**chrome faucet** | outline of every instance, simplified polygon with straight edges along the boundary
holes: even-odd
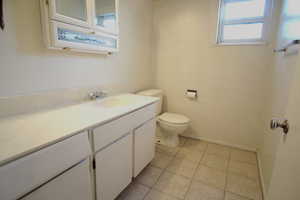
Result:
[[[92,100],[96,100],[97,99],[106,97],[108,94],[106,91],[95,91],[90,93],[88,94],[90,95],[88,95],[91,101]]]

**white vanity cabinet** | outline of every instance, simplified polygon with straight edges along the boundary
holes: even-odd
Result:
[[[113,200],[120,194],[125,187],[129,185],[133,177],[136,177],[146,165],[148,165],[154,156],[155,148],[155,133],[156,123],[155,118],[156,104],[151,104],[133,112],[98,127],[94,129],[92,135],[94,148],[96,185],[97,200]]]
[[[45,117],[45,113],[41,115],[44,119],[25,118],[21,119],[22,125],[29,124],[34,125],[17,129],[21,125],[16,121],[2,121],[2,128],[6,127],[3,132],[14,130],[9,134],[14,134],[22,138],[15,141],[13,146],[11,142],[2,149],[3,152],[11,146],[12,156],[4,162],[0,163],[0,200],[91,200],[114,200],[130,183],[153,158],[155,148],[154,144],[156,104],[155,99],[125,95],[123,100],[142,98],[141,103],[120,107],[120,111],[106,108],[100,112],[90,113],[92,121],[89,125],[85,122],[79,126],[80,120],[89,118],[88,114],[84,115],[83,110],[89,110],[98,109],[102,102],[92,102],[86,105],[79,105],[78,114],[70,121],[74,123],[68,129],[68,124],[59,124],[62,120],[66,111],[52,116]],[[49,119],[53,120],[56,124],[49,129]],[[58,116],[63,116],[61,119],[55,120]],[[33,126],[38,123],[37,129]],[[73,113],[75,107],[71,107]],[[17,130],[23,130],[20,134]],[[112,98],[113,102],[115,103],[115,98]]]
[[[119,42],[118,31],[119,27],[118,22],[118,0],[40,0],[44,40],[46,45],[49,49],[66,50],[93,53],[100,53],[117,52],[119,48]]]
[[[34,191],[20,200],[93,200],[92,189],[92,184],[91,180],[89,160],[84,160],[75,166],[65,172]]]

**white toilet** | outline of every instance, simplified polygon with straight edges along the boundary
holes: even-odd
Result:
[[[157,109],[157,121],[158,125],[157,130],[157,141],[162,144],[165,145],[174,147],[178,145],[179,143],[179,134],[183,133],[188,127],[190,122],[190,119],[183,115],[172,113],[166,112],[162,114],[161,115],[162,110],[163,92],[162,90],[158,89],[149,89],[151,90],[142,91],[138,93],[138,95],[149,96],[157,97],[160,98]]]

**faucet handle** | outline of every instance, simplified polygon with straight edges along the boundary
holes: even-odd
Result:
[[[96,97],[95,92],[90,92],[88,95],[88,96],[90,100],[94,100]]]
[[[108,94],[108,92],[106,91],[97,91],[93,92],[90,92],[88,95],[91,100],[94,100],[100,98],[106,97]]]

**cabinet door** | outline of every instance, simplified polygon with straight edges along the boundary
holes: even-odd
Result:
[[[150,163],[154,157],[155,151],[155,138],[156,120],[152,119],[141,126],[134,131],[134,177],[136,177],[142,170],[142,169]]]
[[[117,35],[118,33],[119,28],[118,21],[118,0],[93,0],[92,3],[93,16],[92,23],[95,28],[101,31],[103,31],[107,33],[111,33]]]
[[[52,45],[56,48],[68,49],[72,50],[73,49],[79,49],[89,51],[93,51],[97,52],[103,51],[114,52],[118,51],[118,38],[114,36],[109,35],[102,33],[94,32],[90,29],[83,28],[59,22],[51,21],[50,26],[52,35],[51,36]]]
[[[49,10],[50,18],[56,20],[61,21],[66,23],[70,23],[75,25],[87,27],[90,27],[91,23],[91,0],[49,0]]]
[[[52,180],[23,198],[21,200],[92,200],[92,193],[91,178],[89,165],[89,161],[85,159],[85,161],[70,169],[61,175]]]
[[[97,196],[98,200],[112,200],[116,198],[126,187],[131,182],[132,176],[132,134],[129,134],[97,153],[95,157],[96,163],[96,187]]]

